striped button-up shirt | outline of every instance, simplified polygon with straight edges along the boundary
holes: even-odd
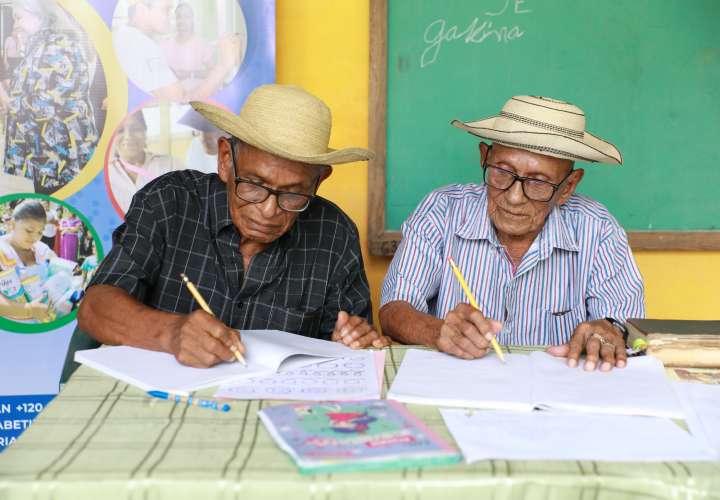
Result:
[[[610,317],[622,321],[629,317],[644,317],[643,282],[631,253],[624,230],[602,205],[587,197],[575,194],[564,204],[551,210],[543,228],[514,270],[505,249],[499,242],[487,211],[487,196],[484,184],[448,185],[429,194],[402,226],[402,240],[391,264],[382,288],[382,305],[394,301],[406,301],[419,311],[442,318],[458,304],[469,303],[448,262],[450,256],[457,263],[485,316],[502,321],[503,327],[498,339],[503,344],[530,345],[560,344],[568,341],[577,325],[582,322]]]

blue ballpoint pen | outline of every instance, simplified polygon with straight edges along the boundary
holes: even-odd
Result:
[[[221,404],[219,401],[213,400],[195,398],[192,396],[186,396],[169,393],[162,391],[148,391],[147,394],[152,397],[169,400],[172,400],[178,403],[184,403],[190,406],[196,406],[202,408],[212,409],[223,412],[227,412],[231,409],[230,405],[226,403]]]

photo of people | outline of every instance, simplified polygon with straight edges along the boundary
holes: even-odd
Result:
[[[202,0],[120,0],[115,8],[112,25],[114,48],[118,59],[129,79],[142,90],[158,98],[179,102],[207,99],[215,94],[234,78],[242,63],[247,46],[247,32],[244,15],[236,0],[219,0],[215,2],[206,2]]]
[[[92,233],[79,216],[66,206],[44,198],[17,198],[0,204],[0,309],[0,318],[19,323],[54,323],[47,328],[54,328],[57,321],[68,315],[78,307],[88,283],[99,263],[97,248]]]
[[[225,134],[209,123],[200,115],[187,105],[171,104],[160,102],[140,109],[128,115],[115,132],[111,141],[106,167],[106,183],[108,187],[110,198],[121,216],[126,213],[135,192],[157,177],[171,171],[190,168],[208,173],[217,171],[217,139]]]
[[[52,0],[2,0],[0,4],[0,49],[2,56],[0,83],[0,126],[2,169],[0,195],[20,191],[50,194],[65,186],[77,176],[94,154],[104,125],[105,113],[106,84],[102,67],[96,52],[87,34],[70,14]]]

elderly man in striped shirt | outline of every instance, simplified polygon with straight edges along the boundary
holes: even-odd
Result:
[[[402,226],[402,239],[383,284],[380,320],[384,333],[401,342],[426,344],[464,359],[480,358],[487,353],[494,335],[501,344],[530,345],[550,345],[548,353],[567,358],[568,366],[577,366],[581,354],[585,353],[584,369],[608,371],[626,364],[624,319],[644,316],[643,283],[629,247],[625,232],[602,204],[574,192],[585,171],[573,168],[576,161],[622,164],[622,158],[617,148],[585,131],[585,115],[579,107],[544,97],[516,96],[508,101],[499,115],[475,122],[452,121],[455,126],[492,142],[479,144],[484,184],[451,185],[431,192]],[[477,299],[480,310],[471,306],[447,261],[450,257],[458,264]]]

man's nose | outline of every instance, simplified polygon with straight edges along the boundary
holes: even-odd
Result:
[[[515,203],[523,203],[526,197],[524,193],[522,183],[519,179],[515,179],[513,183],[506,191],[506,197],[510,202]]]
[[[277,195],[271,193],[266,200],[259,204],[260,211],[263,216],[268,219],[272,218],[279,214],[282,209],[278,205]]]

